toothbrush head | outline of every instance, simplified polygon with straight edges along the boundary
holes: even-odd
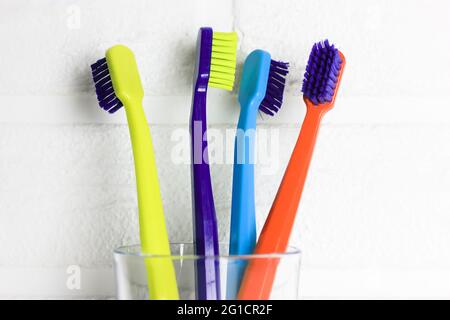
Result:
[[[221,88],[230,91],[233,89],[235,78],[236,65],[237,45],[238,38],[237,37],[237,33],[233,32],[213,32],[212,40],[211,61],[209,80],[208,84],[212,87]]]
[[[99,60],[95,63],[91,65],[93,80],[95,84],[96,94],[100,107],[110,113],[114,113],[118,110],[125,104],[132,100],[142,100],[143,96],[143,90],[136,62],[132,51],[128,48],[122,45],[117,45],[107,50],[106,57]]]
[[[269,115],[273,115],[281,108],[285,83],[285,78],[288,72],[288,64],[272,60],[270,54],[263,50],[253,50],[247,57],[244,63],[242,74],[238,99],[243,108],[249,107],[255,110],[260,110]]]
[[[237,33],[233,32],[213,32],[212,28],[204,27],[199,30],[197,45],[197,60],[194,78],[197,91],[206,91],[208,86],[224,89],[230,91],[233,89],[236,67],[237,41]]]
[[[322,105],[333,106],[337,92],[340,84],[345,64],[345,58],[339,50],[332,45],[330,45],[328,40],[314,44],[307,64],[303,82],[302,91],[303,92],[305,101],[316,106]]]
[[[271,116],[278,112],[282,105],[283,101],[283,97],[286,79],[288,71],[289,64],[284,62],[277,61],[271,60],[269,74],[267,82],[266,91],[265,96],[258,109]]]

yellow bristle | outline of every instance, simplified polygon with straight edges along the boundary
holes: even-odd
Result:
[[[222,60],[227,63],[232,63],[232,64],[236,62],[236,55],[228,54],[230,53],[225,53],[213,52],[212,59],[210,60],[214,61],[215,59],[220,60]]]
[[[235,78],[236,62],[236,54],[238,38],[236,32],[213,32],[213,34],[210,76],[208,84],[212,87],[224,89],[232,91]]]
[[[211,67],[211,71],[216,72],[220,72],[228,74],[230,74],[234,75],[235,73],[235,68],[234,68],[227,66],[216,64],[212,64]]]
[[[213,32],[213,40],[222,40],[233,41],[237,43],[238,38],[236,32]]]
[[[226,91],[232,91],[233,87],[233,86],[226,85],[215,83],[210,83],[209,85],[216,88],[228,90]]]
[[[209,82],[210,83],[218,83],[226,85],[232,85],[234,81],[234,75],[232,76],[227,75],[223,74],[222,73],[221,77],[210,77]]]

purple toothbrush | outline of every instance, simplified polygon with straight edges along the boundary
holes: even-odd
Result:
[[[194,86],[190,125],[191,138],[192,184],[193,229],[195,248],[195,254],[207,257],[196,261],[196,299],[201,300],[220,300],[220,278],[219,261],[213,257],[219,256],[219,250],[217,221],[214,203],[208,157],[206,109],[206,102],[208,86],[229,90],[233,88],[236,61],[237,33],[227,33],[215,32],[210,28],[201,28],[198,33],[197,48],[197,58],[194,79]]]

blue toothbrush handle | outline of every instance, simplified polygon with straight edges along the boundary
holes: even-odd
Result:
[[[230,239],[229,251],[230,255],[239,255],[252,254],[256,243],[256,229],[255,206],[254,183],[254,144],[256,124],[256,108],[249,107],[247,108],[242,108],[238,124],[235,141],[232,196]],[[246,262],[242,260],[233,260],[228,264],[227,277],[227,299],[235,299],[237,295],[243,274],[246,266]]]
[[[200,92],[196,91],[194,95],[191,119],[192,169],[192,191],[193,219],[195,250],[196,255],[218,256],[219,252],[218,233],[217,222],[212,189],[210,170],[208,162],[208,146],[206,136],[206,92]],[[220,279],[219,260],[212,258],[206,259],[198,259],[196,262],[196,294],[198,300],[220,300]]]

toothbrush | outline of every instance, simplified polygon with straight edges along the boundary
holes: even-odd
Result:
[[[210,28],[201,28],[198,33],[197,48],[197,57],[194,78],[194,84],[190,125],[192,152],[192,192],[193,214],[193,229],[196,255],[207,256],[208,258],[196,260],[196,299],[201,300],[220,300],[220,278],[219,261],[211,257],[219,257],[219,250],[217,221],[214,203],[208,156],[208,147],[206,133],[207,129],[206,114],[206,102],[208,86],[229,90],[232,90],[235,76],[237,41],[237,34],[233,32],[227,33],[215,32]]]
[[[255,253],[259,254],[282,253],[286,251],[289,239],[302,193],[322,117],[328,111],[333,108],[345,65],[345,59],[342,53],[326,41],[314,44],[307,65],[302,88],[307,111],[298,139],[269,214],[257,243]],[[247,268],[237,298],[246,300],[255,299],[269,299],[279,259],[273,258],[259,258],[250,262]]]
[[[254,136],[256,128],[256,119],[259,110],[272,116],[281,108],[285,83],[285,77],[288,72],[288,64],[272,60],[268,52],[261,50],[256,50],[249,54],[244,63],[238,98],[241,106],[235,141],[231,218],[229,255],[244,255],[253,253],[256,240],[255,200],[254,191]],[[236,299],[242,277],[245,270],[246,263],[238,259],[229,262],[227,272],[227,300]]]
[[[170,250],[158,180],[157,170],[155,162],[150,132],[142,105],[144,94],[136,62],[132,51],[123,45],[116,45],[106,51],[106,58],[100,59],[91,66],[93,78],[100,107],[110,113],[114,113],[124,106],[126,112],[134,157],[138,199],[141,248],[143,253],[160,256],[170,256]],[[178,290],[172,260],[162,258],[160,259],[146,259],[146,262],[150,299],[159,300],[178,299]]]

